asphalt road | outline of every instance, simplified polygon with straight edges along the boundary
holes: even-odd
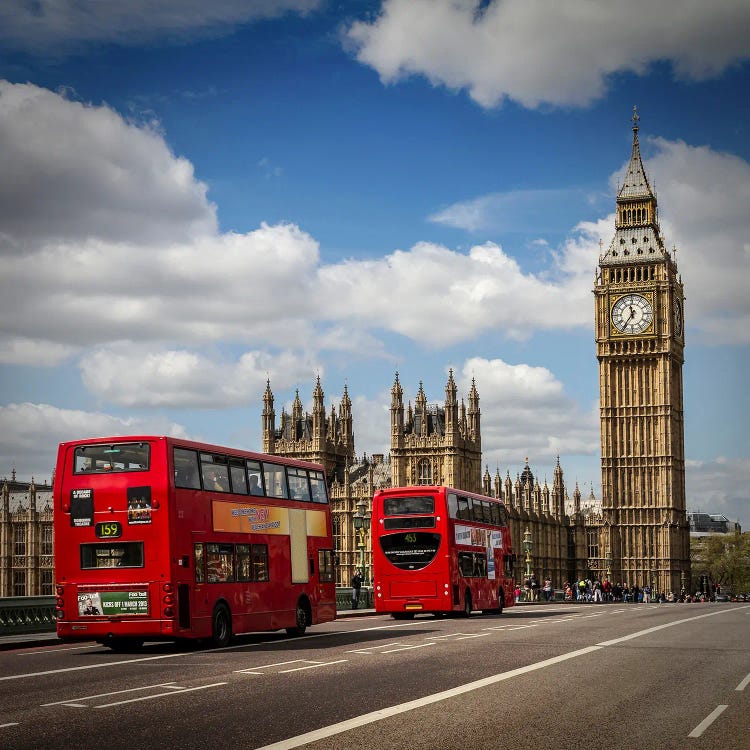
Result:
[[[0,651],[0,749],[87,748],[206,748],[411,749],[558,748],[665,750],[672,748],[750,750],[750,604],[706,604],[557,605],[511,608],[501,616],[476,614],[469,619],[437,619],[427,616],[404,622],[380,616],[341,619],[309,630],[301,639],[271,632],[243,637],[227,649],[180,649],[170,644],[148,644],[137,654],[115,654],[95,644],[43,645]]]

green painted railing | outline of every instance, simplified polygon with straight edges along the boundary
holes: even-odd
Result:
[[[55,631],[55,596],[32,596],[23,597],[0,598],[0,636]],[[349,611],[352,607],[351,588],[338,588],[336,592],[336,601],[337,611]],[[359,609],[372,608],[372,591],[363,587],[360,592]]]
[[[55,596],[30,596],[28,597],[20,597],[0,598],[0,635],[8,635],[43,632],[55,630]]]

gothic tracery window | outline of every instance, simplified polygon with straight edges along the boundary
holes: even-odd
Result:
[[[432,485],[432,467],[430,461],[427,459],[421,459],[418,464],[418,485]]]

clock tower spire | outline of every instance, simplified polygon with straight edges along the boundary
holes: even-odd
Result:
[[[600,548],[608,550],[615,562],[612,576],[637,586],[652,585],[660,591],[679,591],[683,574],[689,575],[689,530],[685,514],[684,437],[682,368],[684,359],[683,305],[684,295],[675,260],[665,247],[658,220],[657,199],[644,170],[639,143],[639,117],[634,107],[632,153],[617,196],[614,239],[600,257],[594,293],[597,358],[599,362],[603,524]]]

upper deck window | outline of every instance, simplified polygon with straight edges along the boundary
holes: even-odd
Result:
[[[146,443],[112,443],[108,444],[81,445],[75,448],[73,474],[93,474],[119,472],[148,471],[150,462],[150,445]]]
[[[384,499],[384,515],[429,514],[434,513],[434,498],[430,496],[415,496],[413,497],[392,497]]]

